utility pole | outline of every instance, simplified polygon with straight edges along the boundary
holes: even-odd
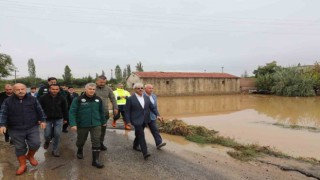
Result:
[[[224,67],[222,65],[221,70],[222,68],[222,74],[224,71],[223,72]]]
[[[113,69],[111,69],[111,79],[113,79]]]

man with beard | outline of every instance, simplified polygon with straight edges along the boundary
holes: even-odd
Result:
[[[58,85],[56,84],[51,84],[49,88],[50,89],[48,94],[43,95],[40,99],[40,103],[44,111],[47,116],[47,126],[44,131],[45,142],[43,146],[45,148],[43,149],[48,149],[52,135],[52,132],[54,135],[53,142],[52,155],[56,157],[60,157],[59,145],[60,147],[60,137],[62,130],[63,122],[68,120],[68,107],[66,99],[62,97],[59,93],[60,89]],[[55,127],[53,132],[51,127]]]
[[[114,111],[113,115],[116,116],[118,113],[118,108],[117,103],[115,97],[111,88],[106,85],[107,79],[103,74],[96,79],[96,83],[97,87],[95,92],[97,96],[99,96],[102,100],[104,108],[105,117],[108,122],[109,116],[108,99],[110,100],[113,106]],[[104,151],[108,149],[107,148],[104,144],[104,140],[106,132],[106,126],[102,126],[101,129],[101,140],[100,138],[101,146],[100,145],[101,149],[102,150]]]

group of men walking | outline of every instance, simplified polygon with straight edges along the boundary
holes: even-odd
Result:
[[[20,165],[16,173],[18,175],[23,174],[27,168],[26,164],[27,160],[34,166],[38,166],[38,161],[33,157],[40,146],[40,139],[39,126],[44,129],[44,140],[43,149],[48,149],[52,141],[52,155],[56,157],[60,157],[60,137],[62,131],[67,132],[67,125],[69,124],[72,131],[77,132],[77,159],[84,159],[83,150],[86,140],[90,132],[92,148],[92,166],[99,168],[105,167],[99,160],[100,151],[107,150],[104,140],[109,114],[108,99],[112,102],[114,119],[111,126],[116,127],[116,120],[122,116],[125,124],[125,129],[130,130],[133,126],[135,130],[135,138],[133,144],[133,149],[142,153],[145,160],[151,155],[148,152],[144,132],[144,127],[149,126],[156,143],[158,149],[164,146],[155,121],[157,119],[161,120],[157,107],[157,101],[156,97],[152,92],[153,88],[151,84],[145,85],[146,91],[144,92],[142,83],[137,83],[133,86],[135,92],[131,95],[128,91],[123,90],[123,84],[118,84],[118,88],[114,91],[106,85],[107,79],[105,76],[100,76],[96,79],[96,83],[88,83],[85,87],[85,92],[79,96],[76,95],[72,97],[70,93],[66,93],[57,83],[57,78],[48,78],[48,85],[40,88],[36,98],[30,94],[26,94],[26,85],[18,83],[13,86],[6,85],[5,92],[0,94],[1,105],[0,116],[0,133],[8,134],[8,129],[10,130],[9,134],[15,149],[16,155]]]

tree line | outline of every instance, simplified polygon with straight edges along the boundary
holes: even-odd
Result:
[[[301,66],[299,63],[297,66],[285,67],[278,66],[276,61],[272,61],[274,62],[268,63],[264,66],[259,66],[253,73],[256,79],[256,87],[261,91],[281,96],[302,96],[304,97],[309,96],[313,96],[317,95],[320,89],[320,66],[318,62],[315,62],[315,64],[310,66]]]
[[[30,58],[27,63],[28,71],[29,76],[24,77],[16,78],[12,80],[5,80],[1,79],[11,75],[17,69],[14,65],[12,58],[6,54],[0,53],[0,87],[3,87],[3,84],[8,83],[12,84],[18,82],[26,84],[29,87],[33,86],[38,87],[42,85],[47,83],[47,80],[40,78],[36,76],[36,68],[34,59]],[[101,74],[96,73],[94,78],[90,75],[79,78],[73,77],[71,68],[67,64],[64,69],[64,74],[62,74],[62,79],[58,79],[59,84],[62,84],[68,86],[78,87],[82,87],[86,84],[90,82],[94,82],[95,79],[100,75],[106,75],[103,69]],[[111,77],[107,82],[113,86],[114,86],[118,83],[122,83],[126,86],[126,80],[130,75],[132,73],[130,64],[127,64],[122,70],[119,64],[114,69],[114,73],[115,77],[113,77],[113,73],[111,73]],[[135,67],[137,72],[143,72],[143,64],[139,61]]]

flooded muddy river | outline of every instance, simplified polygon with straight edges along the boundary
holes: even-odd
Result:
[[[279,150],[293,156],[312,157],[316,158],[320,160],[320,155],[318,151],[320,147],[320,97],[285,97],[258,95],[219,95],[215,96],[199,96],[177,97],[159,97],[158,105],[161,115],[165,118],[171,119],[175,118],[184,120],[188,124],[205,126],[209,129],[214,129],[220,132],[221,135],[231,137],[242,143],[255,143],[266,146],[274,147]]]

